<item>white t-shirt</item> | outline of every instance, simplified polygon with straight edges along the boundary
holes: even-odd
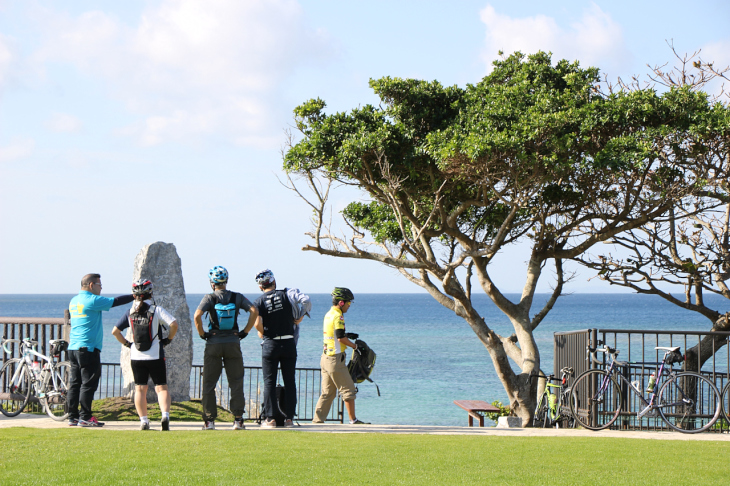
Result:
[[[170,313],[160,306],[155,306],[149,299],[146,303],[155,309],[152,324],[152,335],[155,336],[148,351],[139,351],[134,344],[130,347],[132,360],[156,360],[160,358],[160,351],[161,345],[159,341],[158,331],[160,325],[169,332],[169,325],[176,320]],[[133,338],[129,320],[129,309],[122,318],[117,322],[116,327],[122,330],[129,328],[126,338],[132,343]]]

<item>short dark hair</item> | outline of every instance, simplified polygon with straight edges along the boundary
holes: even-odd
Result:
[[[273,280],[266,285],[261,285],[262,288],[267,290],[268,289],[275,289],[276,287],[276,280]]]
[[[95,280],[100,279],[102,275],[95,273],[91,273],[84,276],[81,281],[81,287],[85,287],[92,283],[95,283]]]
[[[333,305],[338,305],[340,301],[344,302],[345,303],[350,302],[349,300],[345,300],[341,298],[335,297],[333,295],[332,300]]]

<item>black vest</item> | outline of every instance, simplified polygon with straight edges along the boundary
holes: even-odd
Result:
[[[286,290],[275,290],[265,293],[261,298],[261,305],[258,309],[263,320],[264,334],[266,337],[273,338],[279,336],[294,335],[294,327],[292,307],[287,296]]]

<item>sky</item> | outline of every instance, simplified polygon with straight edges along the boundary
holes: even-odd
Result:
[[[555,60],[564,58],[599,67],[610,79],[646,76],[651,66],[674,62],[668,41],[681,53],[702,50],[703,60],[730,65],[730,1],[561,1],[371,1],[332,2],[309,0],[161,0],[89,1],[0,0],[0,293],[75,293],[84,273],[101,273],[105,294],[125,293],[131,285],[134,258],[145,245],[158,241],[174,244],[181,259],[187,293],[208,292],[207,270],[218,264],[229,268],[231,289],[257,293],[253,276],[262,269],[272,268],[280,287],[297,287],[310,293],[328,292],[335,286],[348,286],[356,292],[420,292],[394,270],[373,262],[337,259],[301,250],[309,241],[311,209],[281,184],[282,151],[293,124],[292,109],[308,99],[325,99],[329,113],[378,102],[367,81],[385,76],[437,80],[444,85],[474,84],[488,73],[499,52],[550,50]],[[527,253],[517,247],[504,254],[492,272],[504,292],[521,292]],[[594,279],[588,270],[579,270],[566,292],[608,292],[616,289]],[[341,208],[355,195],[342,190],[333,195],[334,208]],[[545,271],[538,291],[549,291],[552,276]]]

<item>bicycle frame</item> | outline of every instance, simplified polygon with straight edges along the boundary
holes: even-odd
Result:
[[[649,396],[649,401],[645,397],[643,391],[636,389],[630,381],[617,371],[615,356],[618,353],[612,353],[604,350],[609,355],[610,363],[609,367],[604,373],[602,381],[594,397],[598,397],[605,393],[612,377],[616,377],[632,391],[643,403],[644,407],[641,411],[637,413],[637,417],[640,418],[648,414],[655,416],[657,409],[675,406],[687,402],[685,401],[669,403],[655,404],[657,392],[661,387],[661,383],[675,375],[675,371],[671,367],[665,375],[666,358],[669,352],[665,352],[665,355],[661,362],[656,363],[659,367],[656,375],[656,381],[653,389]]]

